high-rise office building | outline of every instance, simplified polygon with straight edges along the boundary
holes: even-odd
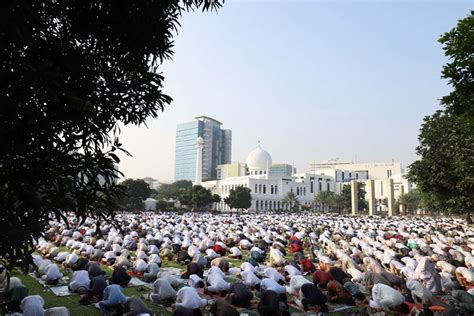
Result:
[[[193,121],[177,125],[175,155],[175,180],[189,180],[194,181],[196,173],[196,158],[197,146],[196,142],[198,137],[202,137],[204,141],[202,160],[202,181],[217,179],[217,166],[221,164],[226,164],[231,162],[232,135],[231,130],[221,129],[222,123],[209,117],[203,116],[195,117]]]

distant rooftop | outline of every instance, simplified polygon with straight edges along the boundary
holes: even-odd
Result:
[[[206,116],[196,116],[198,117],[194,117],[194,119],[199,120],[204,120],[204,119],[213,121],[221,125],[223,124],[219,121],[210,117]]]

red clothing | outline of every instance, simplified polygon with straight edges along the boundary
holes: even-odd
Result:
[[[300,244],[296,243],[292,243],[290,246],[290,253],[292,253],[301,252],[302,250],[302,246]]]
[[[300,263],[302,267],[302,272],[314,271],[316,269],[314,265],[309,259],[305,258],[304,258],[300,260]]]
[[[222,256],[223,256],[227,253],[226,252],[225,248],[224,248],[217,244],[216,243],[213,247],[213,250],[218,254]]]
[[[334,277],[328,272],[327,272],[320,270],[316,270],[312,275],[313,281],[315,284],[319,284],[320,283],[325,284],[329,282],[330,281],[334,280]]]

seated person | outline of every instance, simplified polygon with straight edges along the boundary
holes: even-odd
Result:
[[[253,294],[249,289],[249,288],[242,283],[241,282],[237,282],[230,285],[229,292],[227,299],[231,304],[236,306],[238,307],[249,308],[251,305],[251,301],[253,298]]]
[[[455,300],[461,310],[464,314],[465,315],[474,314],[474,295],[470,294],[470,293],[463,290],[453,290],[451,293],[451,297]]]
[[[121,286],[117,284],[111,284],[105,288],[103,295],[103,300],[99,302],[99,306],[101,313],[106,315],[110,312],[115,312],[121,315],[123,310],[122,305],[126,302],[127,298],[123,293]]]
[[[212,316],[239,316],[240,314],[236,309],[225,300],[220,298],[215,301],[215,302],[211,307],[210,311]]]
[[[316,311],[324,313],[328,312],[328,308],[326,304],[327,298],[314,284],[310,283],[305,283],[307,284],[303,284],[300,290],[300,298],[294,301],[306,311],[310,309],[316,309]]]
[[[153,311],[150,310],[146,305],[141,298],[137,296],[135,296],[128,298],[125,302],[123,308],[123,315],[126,316],[135,316],[143,314],[146,314],[153,315]]]
[[[328,282],[326,287],[328,291],[327,296],[329,300],[329,302],[333,303],[346,305],[353,306],[355,305],[355,302],[353,298],[351,293],[337,281],[333,280]]]
[[[127,272],[125,268],[121,267],[116,267],[118,268],[115,268],[112,274],[110,281],[113,284],[117,284],[123,287],[126,287],[130,281],[131,280],[131,276],[127,274]]]
[[[403,295],[398,291],[389,286],[382,283],[378,283],[373,286],[371,291],[372,295],[372,299],[370,302],[370,307],[376,310],[382,310],[386,312],[399,312],[404,314],[408,314],[409,310],[408,306],[404,303],[405,299]]]
[[[71,292],[77,293],[81,295],[86,293],[87,289],[89,288],[90,282],[89,273],[85,270],[80,270],[78,271],[74,271],[72,275],[70,285],[69,283],[69,288]]]
[[[199,309],[207,304],[207,300],[203,299],[199,296],[197,291],[195,288],[187,286],[183,286],[177,293],[175,306],[177,309],[181,307],[192,310],[195,309]]]
[[[157,274],[159,273],[160,269],[157,263],[150,263],[147,268],[145,273],[143,275],[143,280],[148,283],[154,282],[157,278]]]
[[[289,316],[288,307],[286,299],[286,295],[280,295],[274,291],[268,290],[264,290],[261,294],[257,309],[259,315],[264,316]]]
[[[176,296],[176,292],[174,288],[173,288],[168,280],[163,278],[161,278],[156,280],[153,284],[153,290],[150,296],[151,300],[153,303],[164,304],[172,303],[174,299]]]
[[[50,285],[57,285],[59,281],[62,277],[63,276],[60,272],[59,267],[55,264],[50,264],[46,269],[45,273],[42,277],[42,278],[45,282],[45,284]]]

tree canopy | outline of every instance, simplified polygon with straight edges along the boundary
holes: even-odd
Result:
[[[292,192],[289,192],[284,196],[283,203],[288,205],[290,209],[294,211],[298,209],[299,203],[298,197]]]
[[[235,209],[239,209],[241,210],[250,208],[251,204],[252,197],[251,196],[251,191],[249,188],[241,186],[237,186],[236,188],[230,190],[229,195],[224,200],[224,201],[230,208]]]
[[[149,197],[150,197],[151,190],[148,185],[144,180],[140,179],[127,179],[119,184],[123,189],[124,195],[120,197],[120,202],[123,207],[127,210],[132,211],[144,211],[144,205],[143,201]]]
[[[433,115],[425,117],[418,136],[419,142],[416,151],[420,159],[409,166],[408,179],[416,184],[421,199],[422,205],[430,211],[441,211],[456,214],[469,214],[474,206],[474,16],[472,11],[468,17],[459,21],[456,27],[439,38],[449,62],[442,69],[442,78],[447,79],[453,89],[451,93],[441,99],[443,109],[436,111]]]
[[[181,189],[191,189],[193,185],[191,181],[187,180],[179,180],[169,184],[162,184],[158,187],[156,195],[157,200],[158,199],[165,199],[167,200],[171,199],[175,200],[179,197]]]
[[[117,168],[118,152],[126,152],[119,141],[120,125],[144,125],[147,119],[154,118],[173,100],[163,92],[164,77],[159,68],[162,62],[172,56],[173,41],[183,12],[195,8],[205,10],[218,9],[222,4],[214,0],[182,1],[178,0],[162,1],[51,1],[33,0],[19,1],[5,0],[0,9],[0,117],[0,225],[2,239],[0,254],[11,262],[22,259],[25,265],[31,258],[33,241],[41,236],[51,217],[65,220],[67,211],[73,212],[84,221],[87,216],[99,220],[112,219],[118,205],[114,202],[122,192],[115,182],[120,173]]]

